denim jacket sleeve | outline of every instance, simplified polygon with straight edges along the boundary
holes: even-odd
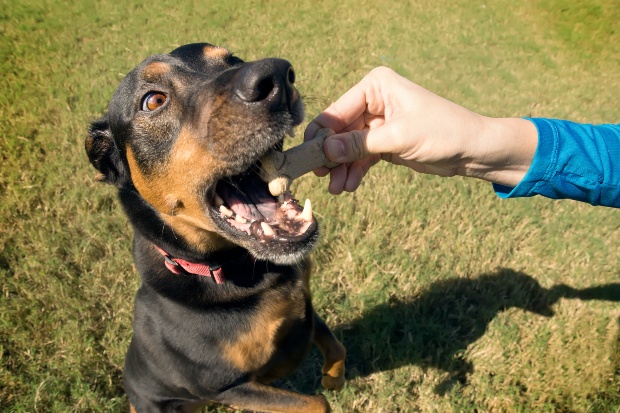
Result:
[[[493,184],[495,192],[502,198],[525,197],[539,195],[555,199],[571,199],[597,205],[620,208],[620,125],[606,124],[598,125],[582,124],[561,120],[538,118],[525,118],[534,123],[538,131],[538,145],[530,168],[520,183],[514,188]]]

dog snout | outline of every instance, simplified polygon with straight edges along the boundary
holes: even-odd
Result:
[[[274,110],[290,109],[294,94],[294,90],[295,74],[291,64],[287,60],[272,58],[258,61],[247,64],[240,72],[235,87],[235,93],[242,101],[250,103],[258,103],[263,104]]]

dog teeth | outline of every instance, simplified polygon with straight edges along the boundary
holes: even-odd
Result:
[[[300,215],[295,218],[297,220],[302,220],[308,222],[312,221],[313,217],[313,215],[311,203],[309,199],[306,199],[303,210]]]
[[[293,138],[295,137],[295,132],[293,127],[291,127],[287,132],[290,137]]]
[[[261,227],[265,236],[272,237],[276,234],[275,233],[273,229],[269,224],[265,222],[261,222]]]
[[[224,200],[216,193],[215,193],[213,201],[215,206],[218,207],[222,206],[224,204]]]
[[[220,205],[219,209],[221,214],[229,218],[233,217],[234,213],[233,211],[229,209],[225,206],[224,205]]]
[[[248,222],[247,219],[237,214],[234,219],[238,222],[242,224],[244,224]]]

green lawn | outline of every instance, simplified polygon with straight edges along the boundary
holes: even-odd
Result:
[[[96,183],[82,145],[89,122],[103,113],[120,78],[149,54],[167,52],[182,44],[205,40],[228,48],[246,60],[275,56],[292,61],[310,120],[375,66],[386,65],[439,94],[481,113],[496,116],[547,116],[586,122],[620,122],[620,4],[617,0],[371,1],[306,2],[217,0],[210,2],[130,2],[123,6],[93,1],[0,0],[0,412],[119,412],[128,408],[121,384],[123,357],[131,335],[132,303],[139,281],[130,257],[131,231],[111,187]],[[315,350],[296,375],[279,384],[311,393],[323,391],[337,412],[620,412],[620,213],[611,209],[541,198],[501,201],[488,184],[474,180],[436,178],[381,164],[372,170],[357,193],[333,197],[326,192],[327,181],[309,175],[297,181],[293,190],[301,198],[311,198],[324,233],[314,256],[317,269],[313,284],[316,308],[348,348],[348,381],[341,393],[320,389],[320,357]],[[301,142],[302,127],[288,145]]]

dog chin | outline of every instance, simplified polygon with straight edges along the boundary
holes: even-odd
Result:
[[[298,263],[303,260],[306,255],[312,250],[312,247],[303,250],[295,253],[281,254],[267,253],[263,253],[253,254],[257,259],[271,262],[275,264],[282,265],[293,265]]]

